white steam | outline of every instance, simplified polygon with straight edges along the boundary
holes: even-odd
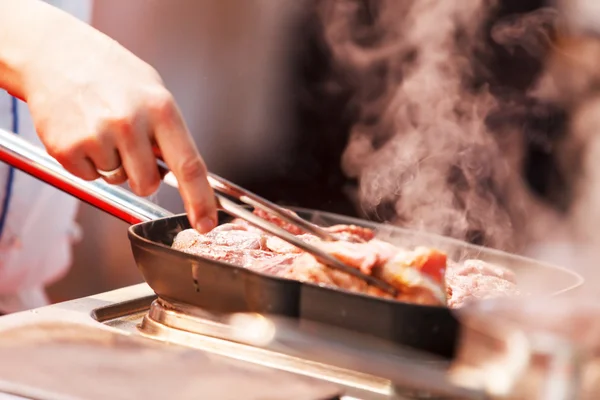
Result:
[[[521,131],[506,132],[500,137],[490,132],[485,123],[487,115],[500,105],[485,85],[476,85],[476,54],[485,50],[483,27],[496,1],[476,0],[447,1],[427,0],[400,1],[392,0],[370,1],[339,0],[321,3],[320,15],[326,28],[325,35],[339,69],[356,87],[355,105],[360,113],[359,122],[353,126],[349,143],[343,157],[343,169],[348,176],[359,179],[358,202],[365,215],[414,229],[421,229],[506,250],[519,251],[554,219],[552,213],[536,201],[522,182],[523,145]],[[544,225],[528,223],[526,216],[536,215]]]

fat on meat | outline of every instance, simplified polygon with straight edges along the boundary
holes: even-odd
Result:
[[[177,234],[172,245],[173,249],[179,250],[187,253],[237,265],[248,268],[258,261],[273,258],[276,254],[268,250],[266,244],[267,238],[265,234],[256,230],[250,230],[245,227],[234,224],[224,224],[214,229],[210,232],[206,234],[200,234],[196,230],[190,229],[184,230]]]
[[[500,279],[506,280],[513,283],[516,283],[516,277],[514,272],[506,268],[479,260],[469,259],[449,269],[449,273],[455,276],[466,276],[475,275],[494,276]]]
[[[369,241],[375,238],[375,234],[373,230],[367,228],[354,225],[335,225],[328,227],[323,228],[330,233],[337,234],[340,239],[353,242],[356,241]]]
[[[462,264],[449,264],[446,274],[446,285],[448,304],[449,308],[456,308],[461,307],[471,301],[488,299],[500,297],[514,297],[522,295],[517,285],[516,278],[514,272],[506,268],[479,260],[465,260]]]
[[[221,246],[238,249],[267,250],[266,243],[266,235],[256,232],[251,231],[227,224],[219,227],[206,234],[201,234],[192,229],[184,230],[177,235],[173,243],[172,248],[184,251],[199,247],[204,248],[208,246]]]
[[[266,247],[270,250],[274,252],[282,254],[296,253],[300,253],[303,251],[301,249],[283,240],[278,237],[269,235],[266,240]],[[298,238],[308,243],[316,243],[320,241],[319,237],[309,234],[304,234],[300,235],[297,235]]]

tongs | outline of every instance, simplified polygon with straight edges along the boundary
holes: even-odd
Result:
[[[371,285],[376,287],[394,296],[398,295],[398,290],[390,284],[371,275],[366,274],[358,269],[346,264],[317,246],[300,239],[299,237],[276,225],[271,223],[218,193],[230,196],[245,204],[258,208],[274,216],[278,217],[303,231],[314,235],[325,241],[332,241],[339,240],[335,235],[318,226],[271,202],[227,180],[212,173],[208,173],[208,182],[216,193],[217,205],[220,209],[235,217],[242,219],[272,235],[277,237],[309,253],[322,263],[326,265],[359,278]],[[155,150],[159,170],[164,183],[178,189],[178,183],[175,177]]]
[[[131,223],[136,223],[172,215],[167,211],[144,199],[139,198],[128,191],[117,186],[110,185],[101,180],[90,182],[79,179],[67,171],[41,148],[34,146],[13,133],[0,129],[0,160],[24,172],[111,214]],[[228,195],[244,203],[276,216],[306,232],[314,235],[325,241],[337,240],[336,236],[322,228],[305,220],[265,199],[238,186],[214,174],[209,174],[209,182],[216,194],[218,207],[232,216],[239,218],[309,253],[325,265],[349,274],[394,296],[398,295],[398,290],[390,284],[373,276],[364,273],[358,269],[348,265],[317,246],[309,243],[273,224],[223,196]],[[169,185],[178,188],[178,182],[157,153],[158,167],[164,182]]]

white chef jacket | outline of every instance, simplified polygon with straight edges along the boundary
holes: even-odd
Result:
[[[78,207],[78,200],[22,172],[0,162],[0,313],[10,313],[46,305],[48,301],[44,291],[45,286],[65,274],[71,262],[71,246],[78,233],[75,219]],[[13,132],[33,143],[41,145],[26,104],[14,98],[4,91],[0,91],[0,127]],[[92,0],[47,0],[48,3],[55,5],[85,21],[89,21]]]

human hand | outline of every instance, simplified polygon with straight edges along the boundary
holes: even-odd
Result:
[[[155,70],[116,42],[85,24],[68,20],[55,26],[50,39],[23,71],[23,96],[29,105],[36,129],[48,152],[71,173],[85,180],[94,180],[101,176],[98,171],[119,171],[106,180],[116,185],[128,180],[133,192],[141,196],[148,196],[157,190],[160,179],[152,148],[155,144],[160,150],[165,161],[178,180],[181,194],[192,226],[204,233],[216,226],[216,206],[213,192],[207,180],[206,167],[190,135],[175,101]]]

